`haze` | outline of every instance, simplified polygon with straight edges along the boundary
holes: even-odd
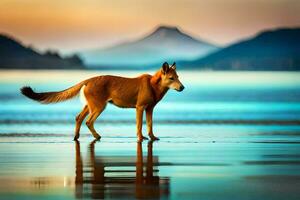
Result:
[[[0,32],[9,34],[21,40],[26,44],[31,44],[35,47],[41,50],[52,48],[65,53],[74,51],[84,49],[108,46],[124,41],[131,40],[142,36],[151,31],[160,24],[177,26],[197,38],[201,38],[218,45],[226,45],[233,42],[253,35],[261,30],[279,27],[294,27],[300,25],[300,1],[294,0],[214,0],[207,1],[187,0],[164,0],[166,1],[134,0],[104,1],[98,0],[47,0],[43,1],[27,0],[2,0],[0,3]]]

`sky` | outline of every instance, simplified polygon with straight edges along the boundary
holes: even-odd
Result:
[[[114,0],[110,1],[104,0],[0,0],[0,32],[12,35],[20,40],[27,45],[31,45],[40,50],[52,49],[56,49],[63,53],[74,52],[80,50],[101,47],[107,47],[122,42],[139,38],[152,31],[159,25],[166,25],[175,26],[197,38],[205,40],[221,46],[225,46],[244,38],[250,37],[263,30],[281,27],[300,27],[300,0],[162,0]]]

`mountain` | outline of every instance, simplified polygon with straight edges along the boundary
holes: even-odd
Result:
[[[178,60],[190,60],[204,56],[218,49],[215,45],[193,38],[180,30],[176,27],[164,26],[160,26],[151,33],[142,38],[135,41],[123,43],[112,47],[102,49],[90,50],[79,53],[87,65],[97,67],[97,66],[120,67],[142,67],[149,66],[166,61],[172,62]]]
[[[252,38],[231,45],[207,56],[190,62],[180,62],[178,63],[188,68],[220,70],[269,70],[280,71],[278,70],[289,71],[300,70],[300,28],[285,28],[283,29],[271,30],[263,32]]]
[[[25,47],[20,41],[4,34],[0,34],[0,69],[80,69],[84,68],[83,64],[80,58],[76,55],[71,56],[66,58],[62,58],[57,52],[49,51],[48,50],[45,54],[41,54],[29,47]]]

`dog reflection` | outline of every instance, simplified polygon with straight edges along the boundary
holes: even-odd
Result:
[[[120,198],[148,198],[152,199],[167,198],[169,194],[169,178],[163,178],[156,175],[158,171],[155,167],[159,164],[157,155],[153,157],[152,142],[148,142],[148,153],[146,158],[143,158],[142,143],[137,143],[137,148],[136,157],[128,156],[95,156],[95,149],[94,151],[96,141],[91,142],[89,146],[87,165],[84,165],[80,150],[80,145],[79,141],[75,141],[76,151],[76,166],[75,189],[75,194],[76,198],[91,198],[96,199],[115,198],[119,199]],[[112,167],[117,167],[117,170]],[[133,168],[132,170],[127,170]]]

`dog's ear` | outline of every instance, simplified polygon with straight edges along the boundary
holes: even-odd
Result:
[[[162,66],[162,73],[165,74],[168,72],[169,68],[169,64],[166,62],[164,62]]]
[[[176,70],[176,63],[174,62],[171,67],[172,69]]]

